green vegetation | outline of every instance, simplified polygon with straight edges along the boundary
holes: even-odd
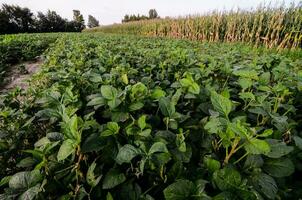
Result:
[[[302,70],[301,49],[293,52],[251,48],[242,44],[224,44],[192,42],[184,40],[172,40],[126,36],[94,34],[62,34],[44,55],[46,59],[41,72],[34,76],[27,91],[15,90],[1,96],[0,105],[0,175],[1,199],[149,199],[185,200],[190,199],[296,199],[301,198],[302,147],[301,122],[302,104]],[[57,36],[48,35],[50,41]]]
[[[63,18],[54,11],[48,10],[45,14],[41,12],[38,12],[36,17],[29,8],[23,8],[19,6],[15,5],[2,4],[2,6],[0,9],[0,34],[25,33],[33,33],[40,32],[38,33],[47,32],[81,32],[85,27],[84,19],[79,10],[73,10],[73,20],[69,21],[69,20]]]
[[[35,60],[37,56],[39,56],[48,48],[51,43],[55,42],[59,35],[60,34],[21,34],[17,35],[4,35],[0,36],[0,87],[4,77],[12,64],[15,64],[24,61]]]
[[[117,33],[124,34],[128,34],[174,38],[216,42],[224,41],[225,42],[244,42],[258,46],[263,45],[269,48],[277,47],[280,48],[302,48],[302,4],[298,5],[293,5],[289,8],[281,7],[277,8],[261,7],[254,11],[247,11],[241,10],[228,12],[220,11],[215,11],[209,14],[200,16],[190,16],[176,19],[172,18],[141,21],[97,27],[97,28],[83,30],[89,32]]]

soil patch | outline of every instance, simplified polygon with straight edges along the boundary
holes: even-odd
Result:
[[[34,74],[39,70],[43,62],[42,59],[39,59],[35,61],[29,61],[17,64],[10,67],[10,71],[7,72],[5,80],[5,84],[1,87],[0,88],[0,92],[3,93],[13,89],[18,86],[22,89],[26,90],[28,88],[28,84],[27,80]]]

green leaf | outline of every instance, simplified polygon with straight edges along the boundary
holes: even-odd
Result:
[[[298,136],[293,136],[293,138],[297,147],[301,150],[302,150],[302,138]]]
[[[92,99],[87,103],[87,106],[104,106],[106,103],[105,99],[102,97],[96,97]]]
[[[134,111],[142,109],[144,107],[144,103],[140,102],[135,102],[129,105],[129,109],[130,111]]]
[[[106,200],[114,200],[110,192],[108,192],[106,196]]]
[[[118,123],[114,122],[108,122],[106,126],[106,130],[101,133],[101,136],[104,137],[110,136],[113,135],[120,133],[119,132],[120,127],[119,127]]]
[[[131,99],[136,101],[142,99],[143,99],[147,96],[148,90],[148,89],[143,83],[140,82],[136,83],[136,84],[132,86],[130,95]]]
[[[119,149],[119,151],[116,157],[116,161],[118,164],[129,163],[130,163],[133,158],[140,154],[140,151],[136,148],[133,146],[129,144],[127,144],[125,145]]]
[[[21,200],[31,200],[36,199],[36,198],[38,194],[38,193],[42,191],[41,188],[41,184],[38,184],[28,189],[23,193],[20,195],[18,199]]]
[[[269,153],[270,151],[270,146],[266,141],[254,138],[252,138],[245,143],[244,147],[246,151],[247,152],[251,154],[265,154],[265,155]]]
[[[94,162],[89,166],[86,176],[86,180],[88,184],[92,187],[98,186],[97,185],[101,179],[102,176],[100,176],[96,178],[94,172],[96,165],[96,163]]]
[[[4,186],[4,185],[8,184],[12,176],[6,176],[2,178],[0,182],[0,187]]]
[[[271,158],[279,158],[288,154],[294,150],[294,147],[290,146],[287,146],[286,143],[278,141],[279,140],[277,140],[271,139],[267,140],[270,145],[271,151],[265,155]]]
[[[10,178],[9,183],[9,187],[13,189],[25,189],[30,188],[34,186],[42,180],[43,178],[39,170],[32,170],[34,171],[29,171],[19,172],[15,174]]]
[[[142,131],[137,134],[141,136],[144,137],[149,137],[151,133],[151,129],[146,129]]]
[[[281,158],[277,159],[271,159],[266,161],[263,168],[267,173],[274,177],[285,177],[289,176],[295,171],[295,167],[292,161],[288,158]]]
[[[176,134],[176,146],[177,146],[179,151],[182,152],[186,152],[186,146],[184,134],[181,132],[182,133]]]
[[[33,159],[35,158],[29,157],[23,159],[15,166],[22,168],[20,167],[24,168],[31,167],[37,162]]]
[[[138,120],[138,125],[142,131],[146,126],[146,115],[142,115]]]
[[[247,70],[241,69],[243,70],[234,71],[234,73],[233,71],[234,75],[244,78],[249,78],[254,80],[258,80],[258,73],[254,70]]]
[[[229,167],[225,167],[225,168],[218,170],[213,173],[213,180],[219,189],[223,191],[239,187],[241,183],[241,176],[239,172]]]
[[[253,93],[249,92],[243,92],[239,93],[240,98],[244,100],[255,100],[255,97]]]
[[[112,108],[112,110],[116,108],[121,104],[121,100],[117,98],[113,98],[115,99],[109,100],[108,99],[107,103],[110,108],[111,110]]]
[[[149,150],[148,155],[151,155],[155,153],[162,152],[167,153],[169,152],[166,146],[163,142],[157,142],[153,144]]]
[[[170,185],[166,188],[165,188],[163,192],[166,200],[185,200],[193,198],[192,195],[194,195],[196,187],[195,187],[194,183],[188,180],[177,180],[176,182]]]
[[[221,129],[221,124],[219,118],[215,117],[213,117],[211,116],[209,121],[205,124],[204,129],[205,129],[209,132],[207,133],[213,134],[217,134]]]
[[[231,111],[232,107],[232,102],[227,98],[219,94],[218,94],[214,91],[212,91],[211,94],[211,101],[214,108],[217,111],[222,115],[227,117]]]
[[[65,160],[67,157],[75,152],[77,144],[76,143],[76,142],[70,139],[68,139],[64,141],[60,147],[60,148],[57,155],[57,160],[60,161]]]
[[[257,137],[267,137],[273,134],[273,130],[271,129],[267,129],[262,133],[257,135]]]
[[[110,169],[106,175],[105,176],[103,182],[102,189],[111,189],[124,182],[125,180],[126,182],[126,176],[122,173],[120,172],[116,169]]]
[[[101,86],[101,93],[104,98],[108,100],[112,100],[116,98],[118,94],[118,93],[117,89],[112,86],[108,85],[105,85]]]
[[[263,173],[260,173],[252,177],[252,182],[256,190],[257,190],[263,194],[268,198],[271,199],[275,199],[278,191],[278,189],[277,185],[275,181],[272,177],[268,175]]]
[[[161,111],[163,115],[167,117],[171,117],[175,112],[175,105],[171,102],[169,98],[165,97],[161,97],[159,100],[159,106]]]
[[[207,156],[205,156],[204,159],[204,163],[206,167],[209,171],[211,173],[212,173],[220,169],[221,167],[221,166],[220,162],[214,159]]]
[[[165,96],[166,94],[166,92],[160,88],[156,88],[152,91],[151,98],[156,100],[160,99],[160,98]]]
[[[122,74],[121,78],[124,84],[128,85],[128,83],[129,83],[127,74]]]

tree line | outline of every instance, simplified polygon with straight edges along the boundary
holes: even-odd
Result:
[[[82,31],[85,27],[85,23],[83,15],[81,14],[79,10],[73,10],[73,20],[68,20],[63,18],[58,14],[54,11],[49,10],[45,13],[39,12],[35,16],[30,9],[21,7],[16,5],[3,4],[0,10],[0,34],[21,33],[47,32],[78,32]],[[88,27],[91,28],[99,25],[99,21],[94,18],[93,16],[89,15],[88,18]]]
[[[125,23],[133,21],[148,20],[153,19],[160,18],[156,10],[154,9],[150,9],[149,12],[149,16],[143,15],[138,15],[140,14],[136,15],[134,14],[130,15],[126,14],[122,20],[122,23]]]

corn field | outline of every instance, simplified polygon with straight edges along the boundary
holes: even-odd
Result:
[[[276,7],[270,6],[260,6],[256,9],[251,11],[242,10],[222,11],[214,11],[205,15],[193,15],[177,18],[170,18],[139,21],[99,27],[83,30],[89,32],[97,32],[140,35],[147,36],[166,37],[170,38],[217,42],[243,42],[252,44],[256,46],[262,45],[268,48],[302,48],[302,1],[297,5],[292,4],[290,7],[280,6]]]

